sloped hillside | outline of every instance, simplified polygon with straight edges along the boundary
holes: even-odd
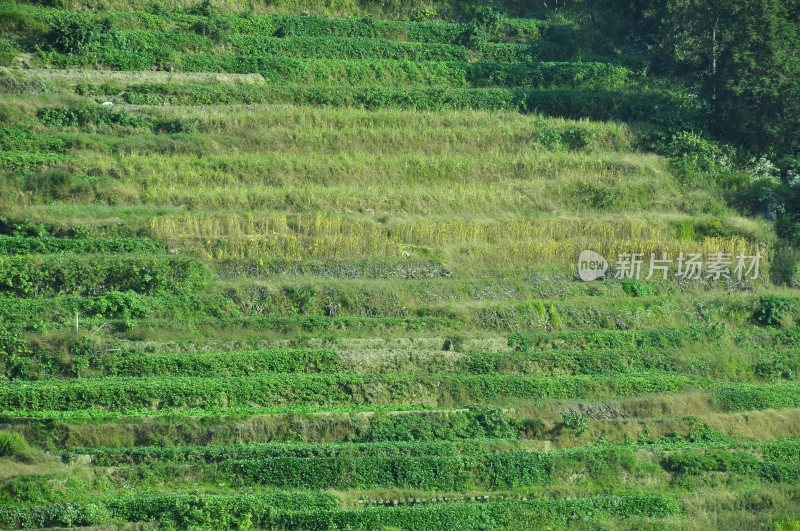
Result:
[[[703,95],[691,72],[653,68],[655,46],[630,34],[628,11],[602,19],[581,4],[567,8],[520,2],[481,7],[462,2],[152,2],[67,0],[0,4],[0,528],[73,527],[335,529],[795,529],[800,523],[800,360],[797,187],[791,112],[772,123],[783,142],[726,136],[725,113]],[[608,270],[596,280],[582,281],[584,250],[604,256]]]

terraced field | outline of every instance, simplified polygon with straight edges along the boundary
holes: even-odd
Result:
[[[765,218],[731,200],[732,185],[690,175],[672,147],[703,126],[704,109],[677,80],[648,74],[644,57],[584,38],[571,20],[518,6],[487,29],[444,2],[438,15],[421,4],[288,2],[203,4],[69,1],[0,3],[0,183],[0,527],[46,527],[398,529],[796,529],[800,524],[800,348],[797,254]],[[760,274],[689,277],[578,279],[578,255],[590,249],[614,262],[623,253],[661,254],[760,256]]]

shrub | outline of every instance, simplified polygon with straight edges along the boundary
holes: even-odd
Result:
[[[636,279],[626,279],[621,282],[623,291],[628,295],[634,297],[645,297],[653,294],[653,287],[646,282]]]
[[[283,292],[289,300],[292,306],[291,309],[292,313],[301,315],[305,314],[310,310],[312,301],[316,295],[315,289],[311,286],[291,286],[283,288]]]
[[[578,33],[575,26],[570,23],[558,23],[556,22],[548,26],[544,32],[544,37],[549,41],[557,45],[561,51],[562,56],[567,57],[574,57],[577,53],[579,48]]]
[[[116,125],[134,127],[142,127],[146,125],[147,119],[140,115],[133,115],[124,110],[103,107],[98,105],[89,105],[81,107],[73,108],[51,107],[44,107],[37,111],[37,118],[45,125],[55,127],[81,127],[103,125]]]
[[[215,15],[217,11],[212,4],[211,0],[202,0],[199,4],[192,8],[188,10],[189,13],[195,15],[205,17],[211,17]]]
[[[612,210],[618,205],[618,193],[613,189],[590,182],[581,181],[576,184],[575,189],[575,194],[588,206],[594,209],[601,210]]]
[[[516,436],[517,429],[510,422],[506,414],[501,410],[493,407],[474,405],[469,407],[467,414],[467,418],[470,425],[467,432],[473,437],[504,438],[512,438]]]
[[[457,352],[462,350],[464,342],[464,336],[456,335],[445,338],[442,347],[442,351],[455,351]]]
[[[770,380],[780,379],[795,380],[795,365],[787,354],[783,352],[776,352],[762,358],[754,364],[753,369],[756,376],[763,379]]]
[[[50,168],[42,171],[29,174],[24,178],[23,185],[24,190],[36,193],[39,197],[57,199],[68,199],[78,195],[83,195],[87,190],[81,186],[79,181],[73,173],[66,169],[62,168]]]
[[[232,528],[241,529],[253,527],[271,529],[439,529],[527,528],[533,522],[561,527],[583,521],[593,522],[598,519],[640,517],[662,518],[679,515],[681,510],[677,503],[670,497],[644,495],[549,499],[526,501],[507,501],[423,504],[411,504],[398,507],[372,507],[356,509],[337,509],[337,498],[330,494],[273,492],[256,494],[169,494],[152,492],[109,499],[103,503],[61,504],[0,508],[0,521],[9,528],[32,527],[70,527],[108,523],[112,519],[130,522],[156,522],[163,528]]]
[[[30,171],[45,166],[50,166],[65,162],[66,156],[56,153],[36,153],[13,151],[8,152],[0,151],[0,168],[16,171],[23,175],[27,174]]]
[[[0,457],[6,457],[27,462],[31,460],[35,454],[34,450],[30,447],[24,437],[20,433],[12,432],[0,431]]]
[[[20,50],[14,45],[0,38],[0,66],[12,66],[16,57]]]
[[[464,31],[460,37],[459,44],[467,48],[480,51],[484,48],[489,41],[489,33],[485,27],[479,24],[470,24]]]
[[[758,304],[753,316],[754,320],[758,323],[767,326],[782,326],[785,320],[793,308],[793,301],[788,298],[775,295],[763,295],[758,300]]]
[[[204,36],[208,36],[213,40],[217,42],[228,40],[233,29],[233,26],[229,17],[219,16],[212,16],[196,23],[194,27],[194,31]]]
[[[11,233],[13,237],[20,237],[43,238],[49,236],[49,229],[43,224],[39,224],[27,222],[13,225]]]
[[[110,29],[108,22],[100,22],[88,14],[72,12],[61,12],[54,17],[51,23],[50,31],[45,39],[56,51],[67,54],[78,54],[84,52],[92,43],[97,41],[103,33]]]
[[[140,295],[130,290],[126,291],[112,291],[92,300],[89,310],[98,317],[132,319],[141,318],[146,315],[146,307]]]
[[[413,20],[417,22],[429,22],[434,20],[438,17],[438,13],[435,7],[424,7],[417,10],[414,15]]]
[[[570,411],[564,411],[562,414],[562,426],[566,429],[572,430],[577,435],[581,435],[587,431],[588,431],[588,419],[581,414]]]
[[[721,145],[706,139],[696,133],[688,131],[681,131],[674,134],[662,152],[669,158],[670,167],[682,182],[689,184],[702,184],[716,177],[718,173],[732,168],[732,162],[733,153],[730,147]]]
[[[163,118],[154,119],[153,126],[153,131],[157,133],[173,134],[186,133],[192,133],[196,131],[194,124],[186,120],[178,118],[171,119]]]
[[[0,386],[0,407],[9,410],[42,410],[67,411],[98,407],[116,410],[153,408],[266,406],[303,405],[342,405],[401,403],[410,404],[428,401],[433,397],[471,402],[510,398],[537,400],[548,398],[626,397],[638,394],[684,390],[704,384],[696,378],[667,374],[656,374],[613,376],[580,376],[526,377],[503,375],[479,375],[453,374],[431,375],[295,374],[265,374],[251,377],[209,378],[200,379],[187,377],[121,378],[16,383]]]
[[[566,130],[562,133],[562,137],[563,141],[570,150],[580,150],[584,149],[590,145],[590,137],[587,129],[571,127]]]
[[[30,375],[30,361],[33,357],[33,352],[29,344],[18,334],[8,330],[0,323],[0,366],[8,379],[20,378],[24,378]]]
[[[773,219],[782,208],[783,201],[786,191],[780,180],[774,177],[766,176],[754,176],[741,171],[739,180],[732,196],[732,201],[736,207],[753,216],[762,216],[768,219]],[[776,230],[783,235],[793,237],[785,230],[792,225],[786,225],[785,220],[776,224]]]
[[[532,342],[530,337],[524,334],[518,333],[510,335],[507,341],[507,345],[514,348],[515,352],[528,352],[532,346]]]

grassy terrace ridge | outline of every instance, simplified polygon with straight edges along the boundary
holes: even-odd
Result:
[[[227,529],[726,529],[786,531],[800,527],[800,226],[797,142],[800,73],[792,52],[800,47],[796,0],[684,5],[677,1],[523,2],[244,0],[38,0],[0,3],[0,529],[46,528]],[[578,257],[591,249],[608,261],[607,274],[595,281],[580,281]],[[641,255],[640,275],[619,272],[625,254]],[[687,257],[698,255],[703,266],[697,278],[687,273]],[[649,269],[660,258],[668,261],[666,271]]]

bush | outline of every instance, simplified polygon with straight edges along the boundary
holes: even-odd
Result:
[[[646,282],[636,279],[626,279],[621,282],[623,291],[628,295],[634,297],[643,297],[652,295],[654,290],[652,286]]]
[[[662,518],[680,515],[681,509],[672,498],[646,495],[624,496],[598,496],[590,498],[487,502],[413,504],[397,507],[372,507],[357,509],[338,509],[336,497],[328,494],[274,492],[258,494],[176,494],[150,493],[112,498],[100,505],[93,503],[11,507],[0,508],[0,522],[10,528],[33,527],[71,527],[107,523],[113,519],[128,522],[157,522],[163,528],[248,528],[253,526],[269,529],[374,529],[383,528],[414,529],[474,529],[497,528],[519,529],[530,527],[531,522],[551,524],[557,528],[580,521],[595,521],[599,519],[641,517]]]
[[[792,299],[775,295],[765,295],[758,298],[758,304],[753,316],[754,320],[761,325],[779,327],[783,325],[785,320],[789,315],[793,308],[793,303]]]
[[[776,352],[764,357],[755,363],[753,367],[754,373],[757,377],[768,380],[784,379],[787,380],[795,380],[796,364],[786,353],[780,352]]]
[[[753,176],[742,171],[732,198],[734,205],[749,215],[754,216],[762,216],[768,219],[774,219],[776,213],[783,209],[783,204],[787,191],[779,179],[768,176]],[[785,221],[776,224],[776,230],[781,232],[785,236],[793,236],[785,232],[786,226]]]
[[[14,45],[0,38],[0,66],[12,66],[17,55],[21,51]]]
[[[290,312],[296,315],[304,315],[310,310],[312,301],[316,295],[315,289],[311,286],[289,286],[282,289],[284,294],[289,300],[291,305]]]
[[[46,41],[52,48],[61,53],[70,54],[79,54],[85,51],[92,43],[97,41],[110,28],[108,22],[100,22],[88,14],[72,12],[60,12],[52,19],[50,30],[46,37]]]
[[[507,346],[513,347],[516,352],[522,352],[524,353],[529,351],[532,345],[530,337],[524,334],[518,333],[510,335],[507,341]]]
[[[76,175],[69,169],[63,166],[55,166],[57,167],[32,170],[26,173],[23,178],[23,190],[34,192],[42,199],[80,200],[86,202],[91,202],[103,198],[113,203],[114,197],[102,193],[102,187],[110,181],[110,177],[98,176]],[[64,248],[72,246],[77,250],[81,249],[81,244],[67,243]],[[43,240],[39,242],[29,242],[35,246],[45,244]],[[48,241],[56,247],[59,247],[54,238]],[[91,244],[87,242],[86,249],[90,248]]]
[[[130,319],[143,318],[146,314],[146,307],[140,295],[130,290],[126,291],[113,291],[105,294],[93,300],[89,310],[97,317]]]
[[[153,121],[152,127],[154,132],[159,133],[169,134],[194,133],[196,129],[193,123],[186,120],[178,118],[171,119],[163,118],[158,118]]]
[[[413,20],[417,22],[429,22],[434,20],[438,17],[438,13],[435,7],[424,7],[417,10],[414,15]]]
[[[688,131],[681,131],[674,134],[667,145],[661,149],[662,153],[668,157],[670,166],[680,180],[686,184],[699,185],[717,181],[719,173],[731,170],[733,162],[733,150],[728,146],[721,145],[707,139],[696,133]]]
[[[17,237],[44,238],[49,236],[49,229],[43,224],[30,223],[27,222],[13,225],[11,232],[12,237]]]
[[[588,206],[594,209],[608,211],[616,208],[619,200],[618,193],[613,189],[590,182],[580,181],[575,186],[575,195],[579,198]]]
[[[459,43],[468,48],[475,50],[482,50],[495,35],[503,20],[503,15],[492,2],[477,5],[471,9],[470,17],[470,21],[463,31],[459,38]]]
[[[460,37],[459,44],[469,49],[479,51],[483,49],[489,43],[490,35],[485,27],[479,24],[470,24],[464,31]]]
[[[585,129],[572,127],[564,131],[562,135],[563,140],[567,147],[572,150],[582,150],[589,146],[590,142],[589,134]]]
[[[23,189],[34,193],[43,198],[47,198],[63,200],[82,196],[86,196],[93,193],[92,189],[85,187],[78,177],[68,170],[63,168],[48,168],[43,171],[35,172],[24,177],[23,184]]]
[[[0,457],[5,457],[23,461],[30,461],[34,455],[34,451],[28,444],[24,437],[20,433],[12,432],[0,431]]]
[[[259,483],[287,488],[361,488],[384,487],[418,488],[428,490],[464,490],[472,488],[508,489],[524,486],[546,484],[555,477],[574,471],[586,471],[595,476],[602,474],[615,474],[635,467],[635,461],[629,450],[610,448],[585,449],[550,452],[499,451],[491,446],[477,446],[427,443],[419,445],[385,446],[382,453],[375,455],[380,447],[362,455],[345,453],[302,457],[278,456],[266,459],[240,459],[235,457],[221,461],[221,468],[233,474],[239,484]]]
[[[588,431],[588,419],[581,414],[570,411],[564,411],[562,414],[562,427],[572,431],[577,435],[581,435]]]
[[[482,437],[493,438],[512,438],[516,436],[517,429],[512,425],[507,416],[502,410],[493,407],[474,405],[469,407],[467,414],[467,418],[470,425],[467,432],[473,437],[478,438]]]
[[[48,152],[48,151],[61,153],[65,152],[67,147],[65,141],[61,138],[55,136],[44,134],[37,134],[33,133],[28,130],[18,126],[14,126],[8,128],[0,129],[0,150],[7,151]]]
[[[2,367],[2,371],[9,380],[16,378],[24,378],[30,375],[30,361],[33,357],[33,352],[28,342],[16,333],[8,330],[0,323],[0,367]]]
[[[228,40],[233,30],[233,26],[229,17],[219,16],[212,16],[204,20],[200,21],[195,24],[194,31],[202,35],[209,37],[216,42],[219,42]]]
[[[37,111],[37,118],[45,125],[55,127],[82,127],[104,125],[114,125],[134,127],[144,127],[147,123],[147,119],[140,115],[133,115],[124,110],[120,110],[94,105],[89,105],[75,108],[51,107],[43,107]]]

